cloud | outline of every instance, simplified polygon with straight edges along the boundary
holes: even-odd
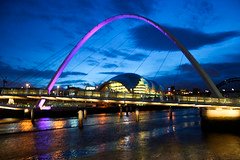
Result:
[[[108,63],[105,64],[101,67],[106,68],[114,68],[118,67],[116,64]]]
[[[159,76],[155,78],[156,82],[157,82],[165,87],[168,87],[173,85],[177,86],[178,90],[180,88],[186,88],[191,89],[196,87],[201,88],[207,88],[207,87],[202,79],[196,71],[191,64],[184,64],[179,66],[174,70],[167,73],[163,76]],[[228,63],[219,63],[213,64],[215,63],[201,64],[203,68],[208,74],[215,84],[217,84],[226,79],[235,77],[239,77],[239,72],[240,62],[230,63],[226,62]]]
[[[80,83],[84,83],[87,81],[83,80],[65,80],[67,81],[63,81],[57,82],[57,84],[62,85],[68,85]]]
[[[185,16],[189,19],[187,19],[187,24],[188,24],[195,28],[202,28],[206,26],[206,25],[213,24],[213,26],[216,19],[216,17],[215,12],[213,4],[209,1],[205,0],[198,1],[194,0],[188,0],[187,2],[183,1],[183,6],[181,7],[183,10],[178,17]],[[185,14],[188,13],[190,14]],[[200,15],[202,16],[199,16]]]
[[[68,30],[70,29],[62,26],[53,25],[55,26],[50,26],[50,30],[53,31],[57,31],[64,35],[66,38],[73,39],[75,38],[74,33],[71,32],[73,31]]]
[[[47,50],[47,51],[54,52],[56,51],[54,47],[52,46],[54,46],[53,43],[47,42],[42,42],[41,45],[41,47]]]
[[[183,43],[187,49],[191,50],[192,49],[197,49],[206,45],[209,45],[218,43],[223,42],[229,39],[240,36],[240,32],[234,31],[223,32],[215,33],[209,33],[209,34],[194,30],[185,28],[179,28],[175,27],[163,26],[165,28],[176,37],[179,41]],[[166,50],[164,51],[173,50],[178,50],[169,39],[166,38],[161,32],[149,25],[140,25],[142,26],[138,26],[135,28],[130,30],[131,34],[131,35],[135,41],[135,44],[139,47],[144,48],[142,49],[157,50]]]
[[[208,73],[211,78],[215,78],[220,80],[226,78],[226,77],[230,77],[239,76],[239,72],[240,62],[233,62],[231,63],[228,62],[224,63],[216,63],[201,64],[202,68]],[[196,72],[194,68],[193,68],[191,64],[184,64],[178,67],[175,69],[185,74],[186,75],[190,76],[193,72]]]
[[[112,7],[116,10],[120,11],[122,13],[150,13],[152,11],[152,7],[157,4],[155,3],[158,1],[152,0],[151,1],[151,3],[148,2],[150,1],[144,0],[130,1],[124,2],[121,0],[114,0],[110,1],[112,2]]]
[[[87,60],[88,65],[93,66],[97,65],[98,63],[99,65],[99,62],[91,57],[88,58],[92,58]]]
[[[116,58],[121,57],[125,57],[130,53],[127,53],[127,52],[114,49],[109,49],[111,50],[103,50],[99,52],[101,54],[109,58]]]
[[[118,75],[126,73],[124,72],[99,72],[99,74],[112,75]]]
[[[46,70],[42,71],[37,69],[19,68],[14,68],[9,65],[8,64],[1,61],[0,62],[0,68],[2,77],[7,77],[8,82],[9,81],[11,81],[14,83],[18,82],[19,84],[22,80],[22,82],[27,82],[36,81],[36,79],[40,79],[45,82],[45,80],[49,80],[52,78],[56,71],[52,70]],[[61,78],[65,78],[69,76],[82,75],[87,75],[86,73],[80,72],[71,72],[67,71],[62,73]],[[39,83],[38,81],[37,83]],[[43,85],[42,83],[41,85]]]
[[[85,76],[88,74],[81,72],[72,72],[66,71],[68,72],[64,72],[61,74],[61,78],[62,76],[63,78],[69,76],[73,76],[78,75]]]
[[[226,60],[233,62],[239,62],[240,57],[240,53],[238,52],[234,53],[222,54],[222,57]]]
[[[127,59],[131,61],[141,61],[147,57],[147,55],[139,53],[135,53],[137,54],[130,55]]]

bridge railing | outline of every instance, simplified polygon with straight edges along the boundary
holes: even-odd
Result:
[[[153,94],[131,93],[109,92],[103,92],[88,90],[84,90],[78,91],[73,94],[61,95],[62,96],[51,94],[49,96],[45,90],[31,90],[23,89],[19,90],[15,89],[7,89],[1,91],[1,95],[6,95],[25,96],[25,98],[30,95],[41,96],[56,97],[60,97],[79,98],[77,97],[86,98],[95,98],[101,100],[113,99],[116,100],[129,100],[133,101],[158,102],[169,103],[167,102],[184,103],[206,104],[215,105],[213,104],[226,105],[231,105],[240,106],[240,98],[217,98],[207,97],[185,96],[170,96],[164,95],[160,93]]]
[[[187,103],[204,104],[212,104],[212,105],[216,104],[220,105],[218,104],[225,105],[233,105],[240,106],[240,99],[238,98],[220,98],[204,97],[196,97],[182,96],[178,96],[178,98],[177,98],[180,103],[182,102],[183,103]]]

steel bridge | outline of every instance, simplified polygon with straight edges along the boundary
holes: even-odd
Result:
[[[7,109],[32,109],[36,107],[44,108],[45,107],[53,107],[70,106],[80,107],[85,106],[90,104],[92,108],[98,105],[114,105],[118,106],[125,105],[136,105],[151,106],[155,105],[160,107],[163,106],[191,107],[206,108],[213,108],[215,114],[215,110],[217,110],[218,115],[228,113],[228,117],[235,117],[240,118],[240,99],[232,99],[224,98],[206,72],[202,68],[198,62],[180,41],[162,26],[152,20],[145,17],[139,15],[129,14],[124,14],[111,17],[103,21],[94,27],[81,39],[67,56],[58,69],[47,86],[48,94],[32,94],[34,95],[27,94],[19,95],[21,94],[12,95],[4,94],[0,95],[0,107]],[[65,68],[74,56],[78,51],[90,37],[94,35],[97,31],[106,25],[110,23],[120,19],[133,19],[140,20],[150,25],[158,30],[172,42],[185,56],[190,62],[204,81],[210,90],[214,98],[206,97],[198,97],[176,96],[160,96],[143,94],[123,93],[111,93],[107,92],[87,91],[83,91],[82,94],[75,96],[55,96],[49,95],[55,84],[57,80],[60,76]],[[223,110],[227,110],[230,112],[224,112],[218,110]]]
[[[160,96],[153,94],[114,93],[94,91],[85,90],[87,91],[80,91],[78,95],[74,96],[60,96],[44,94],[4,94],[0,95],[0,108],[11,109],[27,109],[25,108],[31,109],[36,107],[36,102],[42,99],[46,99],[45,105],[41,108],[48,107],[77,107],[81,108],[85,106],[91,107],[102,106],[111,106],[128,105],[154,106],[160,106],[158,107],[164,106],[181,107],[214,108],[219,108],[240,109],[240,98],[219,98],[205,97],[183,96]]]

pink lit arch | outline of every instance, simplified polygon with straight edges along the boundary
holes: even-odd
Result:
[[[100,29],[106,25],[116,20],[129,18],[132,19],[136,19],[141,20],[151,25],[157,29],[174,43],[182,52],[185,56],[191,63],[205,82],[211,91],[214,97],[222,97],[222,95],[217,88],[206,72],[204,71],[196,60],[186,48],[169,32],[161,26],[155,22],[149,19],[142,16],[131,14],[122,14],[124,15],[119,15],[111,17],[103,21],[96,26],[85,35],[77,44],[68,55],[62,63],[49,83],[47,87],[48,91],[48,93],[50,93],[54,85],[59,77],[62,73],[64,69],[73,57],[87,40],[93,35]],[[39,104],[43,105],[45,100],[41,100]]]

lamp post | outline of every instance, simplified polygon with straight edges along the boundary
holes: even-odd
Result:
[[[30,88],[30,84],[28,83],[25,84],[26,90],[26,94],[28,94],[29,90],[28,89]]]
[[[59,92],[60,86],[58,84],[57,89],[57,96],[59,96]]]

